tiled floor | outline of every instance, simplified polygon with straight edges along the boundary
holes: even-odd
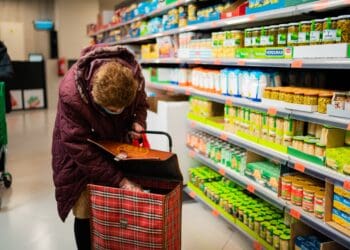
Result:
[[[60,221],[57,214],[52,179],[50,151],[51,147],[51,138],[52,128],[55,116],[55,109],[27,112],[14,112],[8,115],[7,120],[9,140],[6,169],[13,174],[13,186],[3,194],[3,206],[0,212],[0,250],[63,250],[76,249],[73,235],[73,217],[69,216],[65,224]],[[251,245],[239,233],[234,231],[225,223],[219,219],[212,216],[210,212],[197,203],[191,202],[185,202],[183,208],[183,228],[182,237],[184,250],[212,250],[221,249],[246,250],[251,249]],[[48,95],[55,95],[54,91]]]

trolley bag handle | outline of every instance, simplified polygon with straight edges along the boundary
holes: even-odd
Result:
[[[167,137],[168,138],[169,146],[169,152],[173,152],[172,151],[173,144],[171,136],[167,133],[162,131],[152,131],[147,130],[138,132],[136,132],[142,134],[143,135],[148,134],[163,135]],[[143,137],[139,139],[140,144],[145,142],[142,141],[144,137]],[[133,131],[135,132],[137,131]]]

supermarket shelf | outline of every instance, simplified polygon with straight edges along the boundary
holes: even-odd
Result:
[[[265,112],[269,112],[269,107],[264,106],[258,102],[254,102],[244,98],[238,98],[226,96],[221,95],[197,90],[189,87],[181,87],[177,85],[169,84],[163,84],[147,83],[146,86],[147,87],[155,89],[162,90],[175,93],[189,95],[193,95],[209,99],[209,100],[220,103],[233,105],[242,107],[246,107]],[[283,108],[276,108],[276,115],[285,117],[290,115],[290,111]]]
[[[162,90],[182,94],[199,96],[215,102],[237,106],[250,108],[264,112],[276,114],[278,116],[286,117],[288,116],[293,119],[327,125],[338,128],[348,130],[350,129],[350,119],[344,118],[333,117],[326,114],[315,113],[311,113],[305,112],[288,110],[281,107],[272,107],[264,105],[258,102],[254,102],[244,98],[238,98],[220,95],[218,94],[210,93],[194,89],[190,87],[181,87],[177,85],[169,84],[161,84],[147,83],[146,86],[150,88]]]
[[[307,225],[311,227],[331,239],[342,245],[347,248],[350,246],[350,237],[349,237],[333,228],[320,219],[317,218],[313,216],[313,215],[303,211],[301,207],[297,207],[291,204],[287,204],[286,208],[286,212],[287,212],[297,219],[301,220],[303,222]]]
[[[326,114],[314,113],[309,113],[298,111],[291,111],[291,118],[304,121],[316,123],[320,124],[324,124],[342,129],[348,130],[349,128],[350,123],[350,119],[345,118],[341,118],[330,116]]]
[[[323,69],[350,69],[350,59],[346,58],[334,59],[275,59],[239,59],[235,58],[229,59],[209,58],[201,59],[193,59],[171,58],[165,58],[163,59],[144,59],[139,62],[142,64],[184,64],[207,65],[230,66],[263,67],[286,68],[294,68],[296,67],[294,62],[298,62],[298,68]]]
[[[199,161],[224,176],[248,190],[249,190],[262,199],[265,200],[276,207],[282,210],[286,206],[285,201],[278,198],[277,194],[271,191],[250,179],[226,167],[221,166],[213,161],[190,149],[190,154],[194,159]]]
[[[265,21],[276,20],[296,16],[300,16],[313,11],[318,12],[327,10],[343,8],[343,7],[350,6],[350,2],[345,0],[321,1],[316,2],[294,6],[253,14],[235,17],[202,23],[201,24],[189,25],[188,26],[154,34],[135,38],[124,39],[120,41],[111,44],[125,44],[139,42],[154,39],[158,37],[186,32],[201,30],[208,30],[240,25],[245,26],[251,26],[251,24],[257,23]]]
[[[235,223],[235,219],[230,215],[222,209],[215,204],[210,200],[202,194],[198,190],[197,188],[193,186],[194,185],[190,183],[185,187],[182,189],[191,197],[195,200],[203,205],[208,209],[212,211],[213,216],[219,216],[224,220],[236,230],[240,232],[243,236],[245,236],[248,241],[252,243],[252,248],[257,249],[266,249],[270,250],[274,249],[271,246],[264,242],[260,239],[256,239],[251,235]]]
[[[161,15],[172,9],[180,6],[189,4],[195,2],[195,0],[182,0],[172,4],[168,5],[161,8],[159,8],[147,14],[139,16],[133,19],[126,22],[116,24],[112,25],[105,29],[102,29],[88,36],[92,37],[102,33],[110,31],[129,24],[149,18],[159,15]]]
[[[202,131],[224,140],[228,142],[251,151],[264,157],[281,163],[284,164],[288,162],[288,155],[281,153],[277,151],[261,145],[255,143],[242,138],[233,134],[208,126],[192,120],[189,120],[191,128],[194,128]]]
[[[191,127],[202,131],[222,139],[225,139],[229,142],[265,157],[283,163],[287,163],[289,167],[301,172],[312,175],[316,178],[332,183],[336,183],[345,187],[348,187],[350,183],[350,177],[348,176],[342,175],[325,167],[320,166],[300,159],[277,151],[261,145],[242,138],[227,132],[222,131],[218,129],[205,125],[195,121],[190,120]]]

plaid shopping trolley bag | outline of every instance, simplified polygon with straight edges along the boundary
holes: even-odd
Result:
[[[88,189],[90,193],[90,202],[92,245],[93,249],[119,249],[123,250],[132,249],[181,249],[181,221],[182,199],[182,185],[183,179],[178,164],[177,156],[169,152],[156,151],[146,148],[138,147],[131,145],[108,142],[100,142],[90,141],[102,149],[111,154],[116,160],[117,167],[121,168],[125,176],[129,179],[141,185],[146,192],[137,192],[111,187],[92,185],[88,185]]]

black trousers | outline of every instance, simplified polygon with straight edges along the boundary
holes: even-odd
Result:
[[[90,227],[90,223],[89,219],[81,219],[75,218],[74,225],[75,241],[76,239],[77,249],[80,250],[91,250],[91,244]]]

